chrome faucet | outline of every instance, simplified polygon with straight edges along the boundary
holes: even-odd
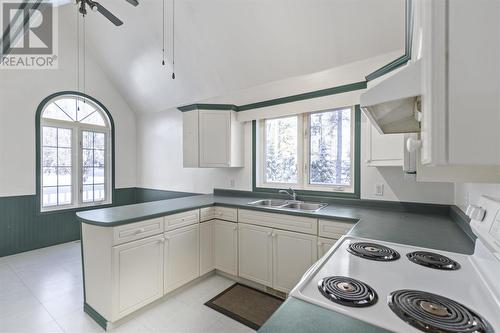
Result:
[[[281,193],[286,194],[291,197],[293,201],[296,201],[297,196],[295,191],[291,188],[287,189],[289,190],[285,190],[283,189],[279,190],[280,195]]]

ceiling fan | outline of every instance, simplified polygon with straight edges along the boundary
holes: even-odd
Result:
[[[98,2],[91,0],[76,0],[76,4],[79,8],[79,12],[83,15],[87,15],[87,5],[92,11],[96,11],[100,13],[115,25],[119,26],[123,24],[123,22],[103,6]],[[133,6],[136,6],[140,3],[136,0],[125,0]]]

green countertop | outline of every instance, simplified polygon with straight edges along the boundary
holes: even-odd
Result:
[[[217,205],[320,218],[353,221],[354,227],[350,230],[349,235],[353,236],[423,247],[439,250],[469,254],[473,254],[474,242],[449,216],[442,214],[431,214],[413,213],[373,207],[333,203],[316,213],[305,213],[280,210],[273,210],[248,206],[247,203],[263,198],[258,196],[214,195],[198,195],[195,196],[87,211],[77,213],[79,220],[85,223],[106,227],[120,225],[150,218],[172,214],[193,209]],[[290,297],[267,322],[258,332],[265,333],[307,333],[340,332],[344,333],[365,332],[388,332],[382,329],[344,315]]]

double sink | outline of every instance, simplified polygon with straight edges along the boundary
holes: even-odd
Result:
[[[247,205],[258,207],[273,209],[282,210],[286,210],[304,212],[316,212],[329,205],[325,203],[319,203],[307,202],[291,200],[267,199],[262,199],[264,200],[259,200],[248,203]]]

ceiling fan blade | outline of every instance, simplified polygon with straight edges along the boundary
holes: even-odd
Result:
[[[138,6],[139,4],[140,3],[136,0],[126,0],[127,2],[134,6]]]
[[[123,24],[124,23],[113,14],[100,4],[96,2],[97,10],[100,13],[117,26],[119,26]]]

